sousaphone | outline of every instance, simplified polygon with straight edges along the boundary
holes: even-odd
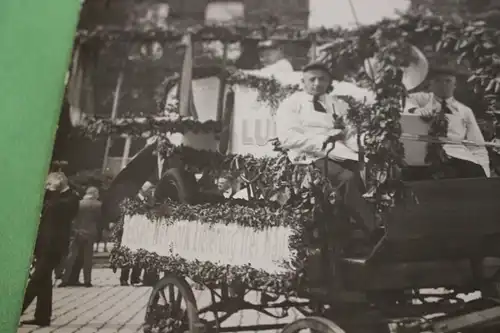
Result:
[[[410,46],[411,51],[410,55],[411,61],[408,67],[403,68],[403,75],[402,82],[406,89],[410,91],[416,88],[424,81],[428,74],[429,70],[429,63],[426,57],[420,49],[413,45]],[[332,56],[330,50],[335,48],[337,44],[336,42],[331,42],[316,47],[312,50],[314,61],[326,61]],[[364,61],[364,69],[368,76],[373,79],[377,78],[380,73],[382,66],[376,58],[369,58]]]
[[[410,91],[416,88],[424,81],[428,74],[429,70],[429,63],[422,51],[412,44],[410,47],[411,52],[410,57],[411,61],[409,66],[402,68],[403,74],[402,82],[408,91]],[[382,65],[375,57],[364,60],[364,70],[371,79],[376,79],[381,73]]]

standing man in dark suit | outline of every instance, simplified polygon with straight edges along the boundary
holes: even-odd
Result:
[[[52,274],[54,270],[60,263],[68,250],[72,222],[78,211],[79,197],[70,189],[67,178],[61,171],[49,174],[46,185],[46,190],[36,242],[34,256],[35,260],[34,271],[30,278],[25,294],[22,310],[23,314],[36,297],[37,300],[34,319],[21,323],[25,325],[50,326],[52,313],[52,295],[53,291]]]
[[[83,257],[83,263],[84,285],[91,288],[91,277],[93,253],[93,248],[95,240],[97,236],[97,230],[103,218],[102,209],[102,205],[99,200],[99,190],[95,187],[89,187],[84,197],[79,204],[79,210],[74,222],[73,230],[74,234],[71,244],[68,259],[67,257],[66,266],[61,287],[69,284],[72,274],[79,251],[82,249]]]

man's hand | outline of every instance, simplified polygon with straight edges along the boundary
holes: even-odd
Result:
[[[432,118],[435,114],[441,110],[441,106],[438,104],[439,105],[434,105],[431,100],[425,107],[424,107],[419,110],[420,112],[421,117],[426,118]]]
[[[343,134],[341,133],[339,133],[328,137],[323,144],[322,149],[323,150],[325,150],[330,143],[332,144],[332,148],[331,148],[332,150],[335,146],[336,141],[344,139],[343,138]]]

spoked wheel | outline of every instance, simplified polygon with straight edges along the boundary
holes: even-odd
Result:
[[[317,333],[350,333],[345,331],[328,319],[320,317],[308,317],[297,320],[288,325],[283,329],[282,333],[300,333],[304,332]]]
[[[146,311],[144,328],[143,329],[144,333],[170,333],[197,332],[199,326],[198,311],[195,298],[191,288],[185,279],[172,274],[169,274],[160,280],[153,289],[149,299]]]

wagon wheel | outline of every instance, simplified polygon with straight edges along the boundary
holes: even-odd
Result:
[[[177,202],[186,203],[192,203],[197,191],[197,182],[195,176],[191,173],[179,168],[170,168],[163,175],[157,186],[155,193],[155,198],[160,201],[166,199],[170,199]]]
[[[143,331],[145,333],[164,333],[197,332],[199,327],[198,311],[195,298],[191,288],[184,278],[172,274],[168,274],[158,282],[151,293],[147,306]]]
[[[282,333],[297,333],[303,331],[303,332],[320,333],[351,333],[345,331],[328,319],[320,317],[309,317],[305,318],[299,319],[283,328]]]

